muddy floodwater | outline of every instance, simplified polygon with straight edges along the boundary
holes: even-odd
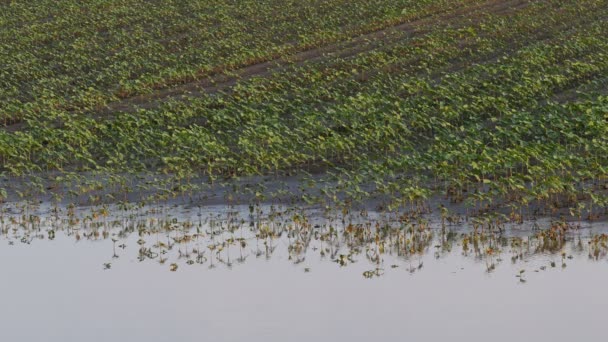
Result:
[[[403,213],[347,212],[329,213],[316,209],[289,209],[278,207],[136,207],[56,208],[13,205],[2,210],[0,246],[0,341],[441,341],[592,341],[606,334],[605,314],[608,307],[607,223],[569,223],[548,219],[522,224],[495,224],[458,218],[442,218]]]

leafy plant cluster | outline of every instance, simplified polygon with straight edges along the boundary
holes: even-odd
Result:
[[[44,115],[47,111],[58,109],[67,112],[88,112],[98,110],[113,101],[200,79],[213,74],[225,73],[240,67],[271,60],[342,39],[420,17],[436,11],[437,7],[452,8],[471,1],[435,1],[426,5],[410,0],[389,1],[385,0],[277,1],[176,1],[172,0],[86,1],[62,0],[63,1],[3,2],[0,6],[0,59],[0,121],[7,125],[32,115]],[[403,8],[408,8],[407,13],[402,13]]]
[[[608,98],[605,93],[608,70],[607,11],[604,1],[536,1],[516,9],[465,15],[415,31],[394,32],[356,53],[336,53],[237,83],[228,91],[197,94],[186,101],[168,101],[158,107],[100,115],[93,111],[72,112],[61,106],[46,106],[44,112],[31,111],[23,116],[25,127],[15,131],[0,131],[0,162],[7,176],[21,176],[59,171],[63,180],[66,174],[169,174],[177,189],[203,190],[206,184],[193,184],[192,180],[202,175],[211,183],[254,175],[308,175],[301,185],[320,189],[318,195],[301,194],[303,201],[348,203],[377,197],[387,199],[389,206],[422,206],[433,194],[442,194],[455,203],[465,202],[476,214],[510,205],[512,218],[522,217],[527,211],[554,213],[565,207],[573,217],[595,218],[608,205],[606,174],[608,166]],[[368,10],[370,19],[377,10],[387,20],[398,7],[409,8],[407,3],[387,5],[372,2]],[[449,12],[452,5],[433,0],[411,10],[412,14],[439,7]],[[316,17],[331,28],[346,27],[322,16]],[[226,58],[238,57],[241,50],[228,48]],[[368,7],[356,5],[339,13],[346,14]],[[296,23],[280,16],[277,20],[287,26]],[[311,1],[296,6],[324,6]],[[228,13],[239,13],[226,4]],[[271,42],[270,36],[261,36],[264,42]],[[218,55],[214,61],[227,61]]]

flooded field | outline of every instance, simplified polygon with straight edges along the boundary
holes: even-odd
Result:
[[[596,341],[606,334],[604,312],[608,304],[608,0],[368,0],[108,1],[59,0],[55,1],[0,1],[0,342],[135,342],[245,341],[250,342],[501,341]]]
[[[0,341],[101,341],[118,340],[141,341],[301,341],[438,340],[442,339],[507,341],[518,339],[545,341],[588,340],[603,334],[603,313],[608,303],[605,286],[608,282],[606,223],[569,223],[544,219],[524,225],[495,223],[454,217],[430,217],[414,212],[326,212],[318,209],[252,206],[188,208],[183,206],[67,208],[12,206],[2,212],[0,247],[2,305],[0,311]]]

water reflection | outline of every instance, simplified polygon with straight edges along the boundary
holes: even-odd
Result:
[[[382,277],[388,273],[404,270],[411,274],[433,266],[423,261],[431,254],[436,261],[458,255],[471,259],[484,272],[491,273],[503,263],[521,264],[521,268],[515,275],[521,283],[527,282],[529,273],[567,268],[570,260],[583,257],[595,261],[605,259],[608,249],[608,236],[601,231],[584,228],[580,224],[551,220],[526,226],[514,225],[509,228],[506,222],[490,219],[440,218],[426,217],[419,212],[400,212],[382,213],[362,211],[353,212],[343,211],[337,212],[275,206],[209,207],[205,208],[120,206],[92,208],[44,208],[25,205],[5,209],[0,218],[1,237],[10,245],[33,245],[47,241],[77,242],[82,243],[97,242],[107,246],[108,254],[106,260],[98,260],[101,268],[108,271],[124,260],[134,259],[141,263],[155,263],[175,273],[186,267],[222,268],[231,269],[246,265],[249,260],[276,258],[300,267],[306,273],[313,272],[319,262],[334,263],[339,267],[347,269],[354,263],[366,265],[361,274],[364,278]],[[536,262],[531,268],[528,261],[537,260],[541,255],[547,263]]]

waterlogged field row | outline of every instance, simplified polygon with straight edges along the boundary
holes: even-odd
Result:
[[[588,260],[598,263],[605,262],[608,250],[608,237],[605,233],[605,226],[545,220],[529,225],[511,224],[508,234],[503,234],[507,226],[502,223],[477,219],[466,221],[464,217],[446,216],[438,220],[413,212],[324,211],[282,206],[230,206],[189,208],[181,206],[103,206],[87,208],[44,208],[28,205],[11,207],[0,215],[0,241],[14,248],[47,243],[73,244],[78,243],[104,245],[106,254],[95,266],[106,271],[125,263],[154,263],[173,272],[186,268],[195,267],[232,269],[244,266],[248,261],[277,259],[308,273],[325,263],[335,263],[337,268],[358,269],[364,278],[375,278],[391,272],[424,272],[423,268],[436,266],[430,259],[454,261],[457,255],[472,260],[480,272],[492,273],[504,262],[518,268],[514,280],[523,284],[540,272],[566,269],[569,263],[579,260]]]
[[[595,227],[585,224],[543,220],[530,225],[507,224],[489,220],[466,220],[459,216],[444,216],[439,220],[416,212],[320,211],[294,207],[256,205],[207,208],[188,208],[181,206],[132,207],[110,206],[82,209],[72,206],[65,208],[54,207],[48,212],[36,206],[16,206],[4,211],[0,217],[0,235],[10,246],[35,244],[56,239],[105,243],[110,254],[102,268],[109,270],[123,256],[143,262],[155,262],[173,271],[186,266],[205,265],[209,268],[222,267],[232,268],[244,263],[249,259],[276,257],[300,267],[304,272],[311,272],[310,265],[323,261],[337,263],[341,268],[360,262],[372,268],[362,273],[365,278],[377,277],[392,269],[406,267],[408,272],[413,273],[423,268],[421,258],[430,254],[439,259],[458,252],[477,261],[481,268],[490,273],[504,261],[523,265],[540,257],[547,263],[534,263],[537,268],[529,271],[539,272],[552,268],[566,268],[573,255],[597,261],[605,259],[608,251],[608,238],[602,225]],[[517,276],[525,283],[524,269]]]
[[[53,39],[52,35],[72,31],[78,6],[51,17],[39,18],[36,25],[3,16],[3,35],[12,37],[1,53],[21,56],[14,52],[33,54],[26,39],[47,39],[48,57],[22,59],[27,64],[8,64],[2,71],[3,92],[0,102],[7,119],[0,133],[0,160],[5,178],[1,198],[16,194],[30,199],[50,193],[57,199],[94,193],[91,202],[115,201],[117,197],[97,195],[99,189],[121,187],[120,194],[149,188],[164,189],[163,196],[200,193],[246,176],[267,175],[268,183],[258,183],[252,192],[256,201],[275,198],[271,185],[285,177],[297,177],[299,184],[298,198],[312,204],[347,204],[380,198],[386,208],[426,209],[434,195],[441,195],[456,204],[465,204],[471,214],[501,212],[503,221],[520,221],[532,215],[564,215],[579,219],[599,219],[607,210],[608,126],[608,31],[606,2],[597,0],[567,1],[495,1],[357,2],[339,7],[341,1],[292,3],[273,17],[264,11],[280,2],[216,4],[226,15],[212,15],[218,26],[202,25],[195,15],[208,12],[206,8],[148,6],[144,11],[130,11],[132,2],[122,2],[106,20],[92,21],[88,31]],[[69,65],[62,68],[58,60],[70,61],[71,56],[61,57],[76,35],[98,48],[69,49],[69,53],[88,62],[85,71]],[[183,27],[170,18],[178,12],[188,18]],[[15,32],[29,32],[45,27],[35,38]],[[101,3],[97,13],[110,13]],[[119,63],[124,73],[106,63]],[[149,18],[159,25],[144,26]],[[118,56],[104,56],[114,48]],[[125,53],[133,48],[138,58]],[[15,12],[25,8],[5,6]],[[247,25],[257,28],[248,34]],[[234,193],[246,191],[235,186]]]

